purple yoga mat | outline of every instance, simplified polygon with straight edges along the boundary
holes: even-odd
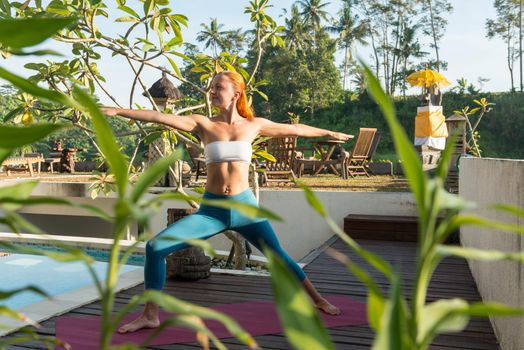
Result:
[[[224,313],[235,319],[249,333],[253,336],[281,333],[282,328],[273,302],[268,300],[258,300],[249,302],[212,306],[213,309]],[[76,317],[72,316],[63,316],[56,319],[56,337],[71,345],[73,350],[97,350],[101,317],[97,316]],[[347,296],[339,295],[325,297],[331,302],[342,310],[342,314],[338,316],[332,316],[321,313],[324,324],[327,328],[342,326],[361,325],[367,324],[366,305]],[[170,327],[162,331],[149,345],[163,345],[180,343],[195,342],[195,332],[186,328],[176,327]],[[113,345],[118,345],[126,343],[142,344],[153,330],[141,330],[136,332],[122,335],[116,333],[113,337]],[[218,322],[205,320],[205,323],[218,338],[230,338],[231,334]],[[124,323],[137,318],[138,312],[126,316]],[[161,311],[161,320],[166,319],[170,315]]]

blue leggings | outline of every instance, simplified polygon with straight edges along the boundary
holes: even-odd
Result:
[[[207,239],[226,230],[233,230],[239,233],[253,245],[262,251],[264,245],[270,248],[281,257],[301,282],[306,278],[305,274],[295,261],[283,250],[270,223],[265,219],[255,219],[249,218],[232,209],[224,209],[202,204],[197,212],[179,220],[162,231],[147,243],[146,248],[145,279],[145,285],[146,289],[162,290],[166,277],[166,264],[165,259],[170,253],[190,246],[182,241],[197,239]],[[249,204],[256,205],[256,200],[251,190],[247,189],[241,193],[231,196],[214,194],[206,192],[203,198],[212,200],[229,199]]]

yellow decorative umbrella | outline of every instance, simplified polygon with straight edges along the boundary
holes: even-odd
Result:
[[[433,85],[437,85],[440,88],[450,85],[450,82],[442,75],[438,72],[430,69],[423,69],[425,70],[418,71],[411,74],[405,80],[413,86],[429,87]]]

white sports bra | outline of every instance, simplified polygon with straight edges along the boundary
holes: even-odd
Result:
[[[252,156],[252,147],[250,142],[246,141],[215,141],[205,145],[204,150],[206,164],[212,163],[237,161],[242,162],[250,163]]]

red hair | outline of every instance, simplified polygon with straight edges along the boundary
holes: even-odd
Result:
[[[238,112],[241,116],[250,120],[255,117],[254,111],[252,107],[249,103],[245,92],[245,88],[246,88],[244,80],[241,74],[231,71],[223,71],[218,74],[226,76],[239,91],[240,91],[241,95],[237,101],[236,105]]]

